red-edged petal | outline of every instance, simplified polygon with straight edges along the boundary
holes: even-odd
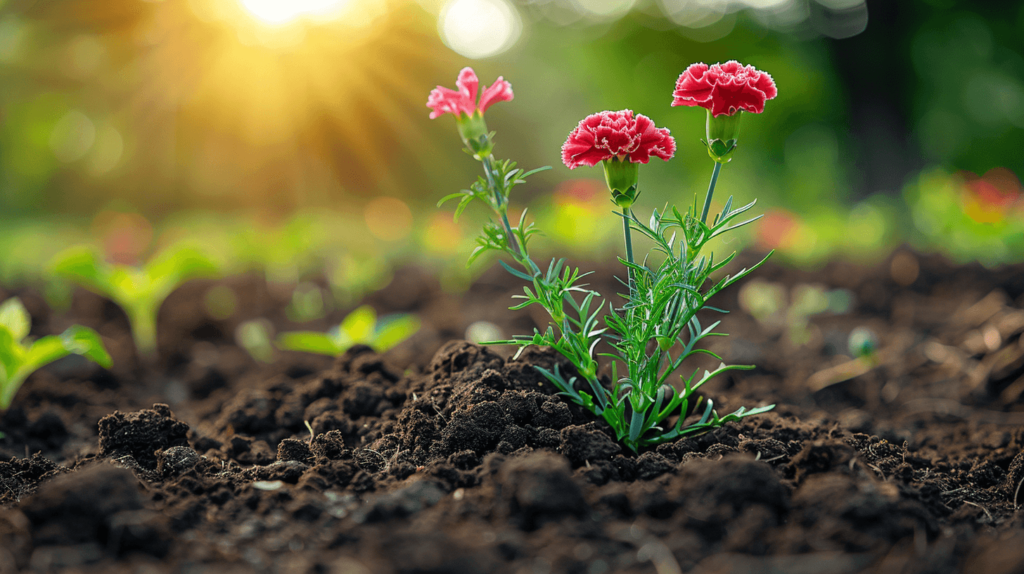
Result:
[[[726,115],[732,115],[740,109],[751,113],[759,113],[763,112],[765,100],[765,93],[743,82],[737,81],[718,82],[713,92],[711,113],[715,117]]]
[[[637,115],[635,126],[639,139],[639,144],[636,150],[629,155],[630,162],[647,164],[651,156],[658,157],[666,161],[673,156],[676,148],[674,140],[670,135],[669,129],[663,128],[657,128],[652,120],[642,115]]]
[[[714,116],[731,115],[740,110],[756,113],[763,112],[765,101],[777,97],[777,90],[774,82],[769,74],[762,72],[751,66],[746,66],[733,60],[709,66],[702,64],[693,64],[679,77],[674,94],[673,106],[684,105],[691,106],[698,105],[710,110]]]
[[[675,143],[667,129],[657,128],[649,118],[640,114],[634,115],[630,109],[616,112],[607,111],[591,115],[582,120],[570,134],[562,149],[562,160],[571,170],[581,165],[593,166],[602,161],[614,157],[627,156],[630,161],[637,163],[647,163],[652,155],[667,160],[675,153]]]
[[[514,96],[510,82],[504,81],[500,75],[492,86],[483,88],[478,106],[479,111],[482,113],[495,103],[503,101],[511,101]]]
[[[746,68],[736,60],[731,60],[724,63],[714,65],[723,75],[736,75],[746,70]]]
[[[763,92],[767,101],[773,99],[777,96],[777,89],[773,79],[768,73],[763,72],[759,72],[760,75],[754,83],[754,87]]]
[[[563,161],[571,170],[582,165],[591,167],[596,165],[602,161],[614,157],[605,151],[594,148],[592,148],[579,154],[571,155],[567,154],[563,149]]]
[[[708,77],[709,66],[702,63],[696,63],[689,66],[678,78],[674,92],[672,106],[695,106],[702,105],[710,99],[713,84]]]

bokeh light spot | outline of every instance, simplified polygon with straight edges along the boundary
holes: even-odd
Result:
[[[50,146],[58,160],[65,162],[73,162],[83,157],[92,147],[96,137],[96,130],[92,121],[84,114],[77,110],[72,110],[63,116],[55,125],[50,138]]]
[[[636,0],[576,0],[580,9],[589,15],[601,18],[618,18],[628,13],[636,2]]]
[[[879,248],[884,240],[886,229],[886,222],[882,213],[877,209],[866,202],[862,202],[850,210],[848,226],[848,240],[852,243],[867,249]]]
[[[404,201],[391,197],[380,197],[372,200],[365,206],[364,215],[366,224],[371,234],[380,239],[387,241],[395,241],[408,237],[412,226],[412,214],[410,209]]]
[[[432,216],[429,224],[423,233],[423,245],[429,252],[443,255],[457,252],[462,239],[461,229],[452,219],[449,213],[441,212]]]
[[[444,43],[454,51],[468,58],[477,59],[493,56],[508,50],[515,44],[522,32],[522,22],[517,10],[506,0],[450,0],[442,10],[439,21],[439,32]]]
[[[488,321],[477,321],[468,326],[464,337],[469,341],[477,344],[501,340],[505,337],[500,327],[493,323]]]
[[[94,175],[102,175],[112,170],[121,160],[124,150],[124,142],[119,130],[109,125],[105,125],[97,130],[95,141],[89,163],[89,171]]]

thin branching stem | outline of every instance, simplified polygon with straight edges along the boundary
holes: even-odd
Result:
[[[701,216],[701,222],[706,224],[712,199],[722,165],[722,164],[716,161],[703,208]]]
[[[481,159],[489,185],[494,195],[496,210],[500,216],[506,233],[508,238],[508,242],[516,258],[520,260],[523,256],[523,251],[520,246],[517,239],[512,230],[507,214],[507,204],[497,184],[493,175],[494,166],[491,156],[487,155]]]

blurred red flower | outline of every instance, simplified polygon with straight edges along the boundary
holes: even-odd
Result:
[[[699,106],[711,111],[712,116],[732,115],[741,110],[753,113],[762,113],[766,100],[774,99],[777,95],[777,89],[771,76],[750,66],[745,66],[736,61],[730,61],[723,64],[716,64],[709,66],[703,63],[691,64],[678,78],[673,96],[672,106]]]
[[[779,209],[774,209],[765,213],[756,231],[756,240],[759,247],[764,250],[775,249],[786,249],[795,245],[799,235],[800,221],[795,215],[787,211]]]
[[[514,96],[511,85],[500,76],[491,87],[484,86],[478,104],[477,100],[479,80],[472,68],[466,67],[460,71],[456,83],[458,91],[439,86],[430,92],[426,106],[432,109],[430,118],[434,119],[446,113],[450,113],[458,117],[462,114],[470,116],[479,111],[481,115],[493,104],[502,101],[511,101]]]
[[[995,223],[1003,220],[1007,214],[1022,197],[1022,189],[1020,181],[1013,172],[1005,168],[994,168],[980,178],[973,174],[964,175],[963,200],[963,209],[968,216],[979,223]]]
[[[657,128],[649,118],[641,114],[634,115],[630,109],[616,112],[606,111],[588,116],[571,132],[562,148],[562,160],[567,167],[574,169],[580,165],[593,166],[604,160],[613,158],[634,163],[647,163],[652,156],[668,161],[674,154],[676,145],[667,128]]]

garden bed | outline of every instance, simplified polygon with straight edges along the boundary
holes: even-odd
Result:
[[[873,267],[837,262],[812,273],[769,263],[754,275],[767,293],[783,293],[790,302],[808,289],[853,303],[849,310],[804,316],[779,308],[757,320],[741,309],[738,287],[724,293],[716,305],[735,311],[722,320],[727,337],[711,344],[730,363],[757,364],[757,370],[726,375],[702,388],[721,410],[777,403],[773,412],[633,454],[619,445],[590,415],[560,399],[534,366],[552,367],[559,357],[534,347],[513,361],[504,348],[485,348],[460,340],[472,322],[488,320],[507,335],[532,331],[534,316],[505,309],[519,286],[499,269],[488,271],[462,298],[443,292],[428,272],[402,269],[390,286],[367,300],[381,312],[416,311],[425,323],[420,333],[383,356],[358,346],[336,360],[287,352],[271,365],[258,364],[232,342],[238,318],[211,320],[201,304],[210,282],[192,281],[170,297],[162,311],[159,368],[137,363],[123,314],[99,297],[80,291],[69,313],[53,315],[33,292],[19,293],[34,317],[33,335],[51,334],[74,322],[99,329],[116,361],[111,372],[73,356],[30,377],[0,422],[0,573],[22,570],[245,572],[508,572],[600,574],[606,572],[1015,572],[1024,564],[1024,538],[1015,506],[1024,504],[1024,336],[1024,266],[991,271],[904,252]],[[229,279],[244,313],[284,325],[282,296],[264,282],[250,276]],[[859,326],[873,330],[879,350],[867,360],[848,357],[847,338]],[[609,271],[593,278],[606,293],[618,289]]]

